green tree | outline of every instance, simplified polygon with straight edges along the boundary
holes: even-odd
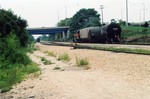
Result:
[[[67,26],[65,25],[70,26],[71,20],[71,18],[67,18],[63,20],[61,20],[58,24],[57,22],[57,26]]]
[[[48,36],[46,36],[45,34],[41,36],[41,40],[43,41],[47,41],[48,40]]]
[[[100,17],[99,19],[100,16],[96,10],[95,12],[95,10],[90,8],[88,9],[82,8],[84,9],[81,9],[72,17],[70,25],[70,31],[72,34],[71,35],[72,37],[73,33],[79,29],[80,29],[93,26],[100,26]]]
[[[148,27],[149,26],[148,22],[145,22],[144,27]]]
[[[26,51],[23,50],[23,48],[27,46],[29,38],[29,36],[25,29],[27,25],[27,21],[18,16],[13,13],[13,11],[9,10],[0,9],[0,65],[1,65],[0,67],[7,67],[7,63],[10,64],[20,63],[27,62],[22,59],[26,57],[26,60],[28,57],[26,55]],[[6,62],[6,66],[5,64]]]
[[[121,19],[119,20],[118,21],[119,25],[125,25],[126,23],[126,21],[124,21]]]
[[[30,42],[34,42],[35,40],[33,36],[31,35],[29,35],[29,40]]]
[[[27,21],[23,19],[20,17],[19,17],[12,12],[14,11],[8,10],[9,11],[2,9],[0,9],[0,38],[2,38],[6,37],[9,33],[13,31],[19,39],[21,46],[25,47],[27,45],[29,38],[28,32],[25,30],[27,26]]]
[[[111,19],[111,23],[116,23],[118,22],[114,19]]]
[[[55,39],[55,34],[49,34],[48,37],[48,41],[54,41]]]

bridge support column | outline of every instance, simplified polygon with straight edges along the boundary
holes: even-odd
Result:
[[[63,33],[60,33],[60,41],[63,41]]]
[[[63,40],[66,41],[67,39],[67,31],[64,31],[63,34]]]
[[[62,35],[63,37],[62,36],[62,41],[66,41],[69,36],[68,37],[69,33],[68,31],[63,31]]]
[[[69,30],[67,30],[66,33],[67,38],[69,38]]]

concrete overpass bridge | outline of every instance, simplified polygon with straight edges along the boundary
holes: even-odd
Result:
[[[28,34],[35,35],[40,35],[47,34],[51,34],[55,35],[56,33],[60,33],[61,34],[61,38],[59,38],[63,41],[66,40],[69,34],[68,29],[69,31],[69,27],[42,27],[40,28],[29,28],[25,29],[30,33]]]

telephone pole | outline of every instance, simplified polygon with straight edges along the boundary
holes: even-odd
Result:
[[[59,11],[57,11],[58,22],[59,24]]]
[[[65,6],[66,12],[66,28],[67,26],[67,6]]]
[[[143,20],[145,23],[145,11],[148,9],[145,9],[145,4],[143,3],[142,2],[143,6]]]
[[[126,0],[126,24],[128,28],[128,0]]]
[[[104,5],[100,5],[101,12],[102,20],[102,25],[103,23],[103,13]]]

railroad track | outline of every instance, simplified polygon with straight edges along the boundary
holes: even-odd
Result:
[[[91,43],[77,43],[78,46],[80,47],[80,46],[89,48],[92,47],[106,47],[121,48],[135,49],[139,49],[150,50],[150,44],[142,44],[144,45],[140,44],[105,44]],[[69,46],[73,46],[74,44],[75,43],[67,42],[54,42],[44,41],[46,42],[41,42],[42,44],[49,45],[56,45]]]

